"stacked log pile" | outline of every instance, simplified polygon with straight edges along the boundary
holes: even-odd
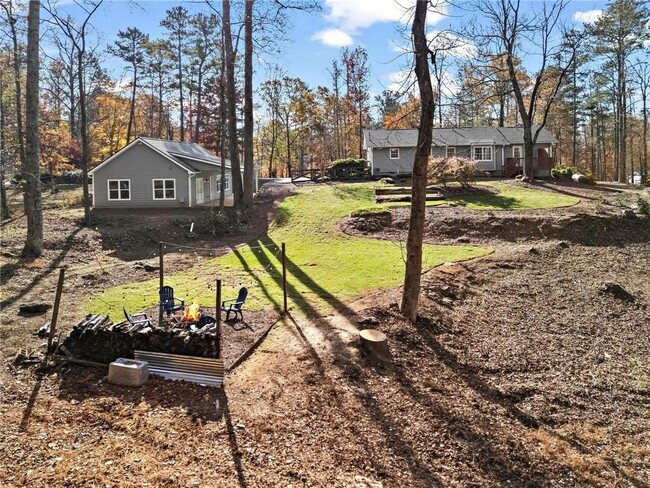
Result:
[[[152,326],[136,327],[126,321],[115,325],[105,316],[89,316],[73,327],[69,334],[60,342],[75,358],[88,360],[101,363],[109,363],[119,358],[134,358],[133,351],[138,350],[176,354],[201,357],[218,358],[220,349],[216,326],[207,326],[202,329],[191,330],[189,324],[165,324],[161,327],[156,325]]]

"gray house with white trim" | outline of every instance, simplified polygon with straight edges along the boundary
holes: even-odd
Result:
[[[475,159],[485,171],[495,176],[513,177],[522,172],[524,151],[523,127],[477,127],[475,128],[434,128],[431,153],[434,158],[456,155]],[[367,158],[370,164],[371,175],[380,175],[411,174],[414,160],[418,134],[417,129],[399,129],[389,130],[382,129],[364,131],[364,145],[367,150]],[[534,158],[533,167],[535,176],[541,177],[550,176],[550,170],[554,164],[554,147],[558,141],[543,127],[534,148]]]
[[[232,194],[230,161],[226,160],[225,187],[221,189],[221,159],[195,143],[171,141],[144,137],[139,137],[89,172],[92,177],[93,206],[97,208],[185,207],[192,207],[218,200],[222,189],[227,197]]]

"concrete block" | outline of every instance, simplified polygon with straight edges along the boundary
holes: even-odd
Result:
[[[114,384],[128,386],[140,386],[144,384],[148,378],[148,362],[123,358],[119,358],[109,365],[109,370],[108,381]]]

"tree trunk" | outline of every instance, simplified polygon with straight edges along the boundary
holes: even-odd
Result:
[[[10,211],[8,205],[6,191],[4,183],[7,166],[6,167],[7,161],[5,153],[5,120],[4,91],[4,85],[2,76],[0,76],[0,219],[3,220],[10,217]]]
[[[130,111],[128,124],[127,131],[127,144],[131,143],[131,137],[134,118],[135,110],[135,106],[137,75],[137,68],[134,64],[133,68],[134,68],[133,84],[130,107]]]
[[[18,149],[21,165],[25,165],[26,152],[23,127],[22,98],[22,94],[20,70],[20,56],[18,44],[18,39],[16,29],[16,18],[11,16],[9,11],[7,11],[10,25],[13,47],[13,56],[12,65],[14,74],[16,109],[16,122],[18,145]]]
[[[78,72],[79,97],[80,115],[80,128],[82,144],[82,158],[81,167],[82,171],[83,191],[84,220],[85,226],[90,226],[92,222],[90,212],[90,198],[88,180],[88,167],[90,160],[90,148],[88,134],[87,112],[86,105],[86,97],[83,73],[83,62],[85,47],[85,38],[82,38],[83,47],[79,48],[77,53],[78,59],[78,64],[77,68]]]
[[[223,30],[222,29],[221,58],[221,67],[219,93],[219,108],[221,129],[220,146],[221,167],[220,182],[219,208],[223,209],[225,205],[225,177],[226,171],[225,156],[226,140],[227,136],[226,123],[227,116],[226,112],[225,95],[225,81],[226,63],[225,42]]]
[[[435,106],[427,56],[429,51],[425,31],[426,19],[428,2],[418,1],[416,5],[413,21],[412,32],[415,54],[415,71],[418,82],[421,104],[421,114],[418,132],[418,138],[413,170],[413,176],[411,212],[407,244],[407,256],[403,292],[401,303],[401,311],[412,323],[416,320],[419,300],[422,266],[422,246],[426,209],[426,197],[427,169],[432,140],[433,121]]]
[[[183,142],[185,141],[184,114],[184,105],[183,88],[182,65],[182,41],[179,37],[178,42],[178,50],[177,54],[178,58],[178,68],[179,88],[180,122],[180,141]]]
[[[243,202],[246,207],[253,205],[253,193],[254,189],[253,180],[254,167],[253,154],[253,47],[253,6],[254,0],[249,0],[245,2],[245,17],[244,21],[245,31],[244,77],[244,126],[243,143],[244,157]]]
[[[228,128],[229,155],[231,163],[231,168],[232,190],[235,207],[239,207],[243,202],[243,194],[237,132],[236,103],[235,63],[236,57],[233,48],[230,15],[230,0],[223,0],[223,25],[225,40],[227,81],[226,82],[227,96]]]
[[[24,205],[27,222],[27,237],[22,253],[26,257],[35,257],[41,255],[43,248],[43,224],[39,160],[40,156],[39,131],[39,46],[40,0],[29,1],[28,22],[27,57],[26,92],[26,135],[25,160],[23,165],[24,187]]]

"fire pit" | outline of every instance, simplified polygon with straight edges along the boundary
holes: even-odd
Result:
[[[178,322],[188,324],[195,323],[199,321],[201,317],[201,312],[198,303],[194,302],[189,306],[185,307],[183,314],[180,318]]]
[[[188,327],[200,319],[199,304],[193,304],[184,311],[182,319],[188,314],[189,321],[163,321],[162,326],[156,325],[133,331],[130,323],[124,322],[114,324],[106,317],[90,315],[73,327],[70,332],[61,343],[74,357],[108,364],[118,358],[134,358],[134,350],[170,353],[196,357],[218,358],[220,354],[220,338],[215,327],[197,329]],[[185,327],[178,327],[181,323]]]

